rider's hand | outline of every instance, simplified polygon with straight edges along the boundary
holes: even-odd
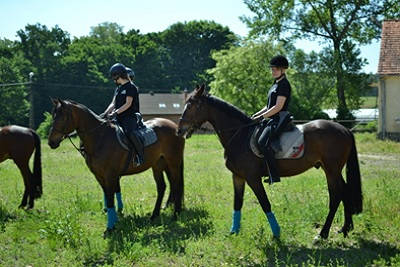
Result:
[[[117,113],[118,112],[114,111],[110,113],[109,113],[107,117],[108,117],[109,120],[113,120],[116,119],[117,115]]]

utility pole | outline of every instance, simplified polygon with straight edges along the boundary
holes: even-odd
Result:
[[[34,99],[33,84],[32,79],[35,73],[31,72],[29,74],[29,83],[30,93],[29,100],[30,104],[29,121],[29,127],[33,129],[34,127]]]

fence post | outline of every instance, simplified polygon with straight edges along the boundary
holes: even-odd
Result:
[[[32,79],[35,73],[31,72],[29,74],[29,87],[30,93],[29,100],[30,104],[29,121],[29,127],[33,129],[35,125],[34,124],[34,99],[33,84]]]

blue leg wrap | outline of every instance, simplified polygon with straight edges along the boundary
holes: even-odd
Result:
[[[232,222],[232,226],[230,232],[232,234],[238,234],[240,229],[241,211],[239,210],[234,210],[233,213]]]
[[[118,207],[118,211],[122,211],[123,209],[123,205],[121,192],[119,192],[117,193],[116,194],[117,203]]]
[[[273,235],[273,236],[278,238],[280,235],[280,227],[277,221],[273,212],[267,212],[266,215],[270,225]]]
[[[108,208],[107,213],[107,229],[113,229],[115,225],[118,220],[116,212],[114,207],[112,208]]]

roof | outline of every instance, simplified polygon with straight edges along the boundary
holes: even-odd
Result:
[[[139,94],[140,107],[140,111],[143,115],[162,114],[182,114],[184,106],[184,94]]]
[[[380,53],[378,69],[378,74],[383,75],[393,75],[400,74],[400,20],[384,20],[382,27],[382,31]]]

